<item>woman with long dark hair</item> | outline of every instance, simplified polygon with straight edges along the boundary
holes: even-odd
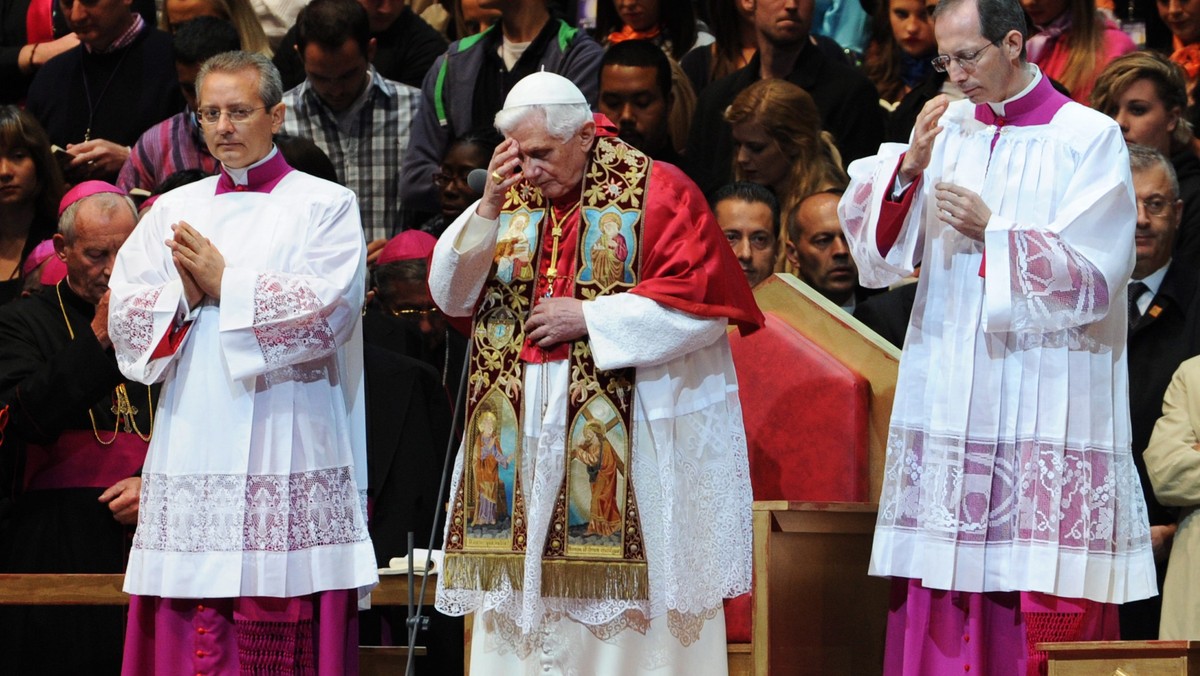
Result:
[[[32,115],[12,105],[0,106],[0,304],[19,296],[23,286],[22,263],[32,250],[42,241],[52,236],[56,229],[58,203],[64,192],[63,180],[59,166],[52,156],[48,139],[45,132]]]

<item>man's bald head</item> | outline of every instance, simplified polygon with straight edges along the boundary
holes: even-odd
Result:
[[[827,298],[838,305],[846,305],[854,295],[858,274],[838,219],[837,210],[841,195],[831,192],[821,192],[810,196],[799,203],[790,215],[788,221],[789,237],[786,252],[788,258],[796,268],[800,278]]]
[[[133,230],[137,222],[134,204],[127,196],[110,193],[101,193],[84,198],[72,204],[63,212],[59,222],[59,233],[54,236],[55,251],[67,268],[67,283],[78,296],[96,305],[108,289],[108,283],[117,252]]]

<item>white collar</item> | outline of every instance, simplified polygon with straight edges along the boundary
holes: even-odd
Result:
[[[1006,104],[1019,100],[1031,92],[1041,80],[1043,76],[1040,70],[1034,65],[1030,63],[1025,63],[1025,69],[1032,74],[1030,82],[1019,92],[1013,96],[1000,102],[986,102],[996,116],[1003,118]]]

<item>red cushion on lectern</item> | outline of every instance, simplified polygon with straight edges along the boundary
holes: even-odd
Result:
[[[752,594],[747,593],[737,597],[724,600],[724,607],[727,637],[727,643],[750,643],[752,639]]]
[[[766,327],[747,336],[731,334],[730,338],[747,436],[752,487],[754,500],[861,501],[868,500],[868,423],[869,381],[829,355],[786,323],[768,313]]]
[[[730,337],[746,431],[753,496],[755,500],[862,502],[869,498],[868,444],[869,382],[774,315],[768,312],[765,327],[747,336],[731,333]],[[750,642],[752,598],[749,594],[725,602],[728,642]]]

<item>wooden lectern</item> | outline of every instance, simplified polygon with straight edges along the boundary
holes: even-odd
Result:
[[[747,435],[754,499],[755,578],[751,603],[743,596],[726,605],[731,674],[879,674],[882,670],[889,580],[868,577],[867,571],[900,352],[792,275],[775,275],[755,288],[755,297],[768,319],[765,328],[747,336],[730,334]],[[740,660],[746,639],[750,640],[751,665]],[[747,622],[752,603],[752,628]]]
[[[1048,676],[1200,676],[1200,641],[1177,640],[1173,641],[1107,641],[1060,643],[1039,643],[1036,648],[1048,652]]]

